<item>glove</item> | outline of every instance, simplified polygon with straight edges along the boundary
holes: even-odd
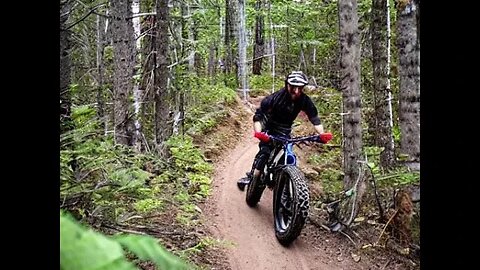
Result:
[[[266,133],[262,132],[254,132],[254,137],[257,138],[263,142],[269,142],[270,140],[270,138]]]
[[[332,134],[330,133],[323,133],[318,136],[318,141],[325,144],[332,139]]]

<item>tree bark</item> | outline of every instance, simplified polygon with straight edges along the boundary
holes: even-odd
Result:
[[[169,13],[168,0],[157,0],[157,5],[156,9],[157,15],[157,58],[157,65],[155,68],[155,80],[154,84],[155,94],[155,124],[156,144],[159,154],[164,157],[168,156],[168,152],[165,143],[172,133],[172,126],[169,124],[170,120],[170,105],[168,91],[168,81],[169,77],[168,70],[168,59],[169,37],[168,25],[169,21]]]
[[[238,45],[236,41],[237,31],[236,27],[238,18],[237,17],[237,5],[235,0],[225,0],[226,10],[226,14],[225,21],[226,19],[225,28],[225,71],[228,75],[234,71],[237,77],[237,71],[238,69],[236,64],[237,60],[236,58]]]
[[[133,87],[132,81],[134,62],[134,35],[133,31],[132,20],[127,18],[132,18],[131,5],[131,0],[111,0],[112,37],[114,56],[114,81],[113,85],[114,93],[114,115],[115,137],[115,142],[120,144],[127,145],[131,145],[131,133],[129,125],[131,125],[129,115],[129,110],[130,104],[128,99]]]
[[[264,39],[263,35],[264,29],[264,18],[262,13],[263,9],[263,0],[257,0],[255,5],[255,9],[257,13],[256,18],[255,33],[254,56],[252,74],[261,75],[263,58],[264,52]]]
[[[392,131],[391,104],[391,96],[389,76],[390,42],[390,38],[388,29],[389,25],[387,20],[389,15],[387,0],[373,0],[372,5],[372,53],[373,59],[372,63],[373,69],[373,83],[375,95],[375,114],[376,122],[375,133],[375,143],[379,146],[384,148],[380,155],[381,166],[385,168],[392,168],[395,164],[394,144]]]
[[[144,95],[142,99],[143,100],[143,104],[140,109],[140,119],[142,119],[142,134],[145,135],[144,142],[146,144],[141,146],[148,150],[148,143],[151,142],[155,135],[155,130],[154,128],[155,122],[153,118],[146,117],[149,115],[153,115],[155,94],[154,85],[154,71],[156,64],[156,15],[149,15],[144,21],[142,28],[142,32],[147,32],[143,41],[142,46],[143,56],[144,54],[142,68],[143,71],[140,88],[143,89]]]
[[[140,81],[135,79],[134,84],[133,90],[134,104],[134,131],[132,135],[132,144],[136,151],[140,152],[142,148],[142,135],[141,137],[142,128],[140,118],[140,113],[142,104],[143,94],[142,88],[140,86]],[[141,42],[140,33],[141,35],[140,18],[136,17],[132,19],[133,23],[135,43],[134,58],[134,66],[136,66],[137,61],[141,62]],[[140,0],[133,0],[132,7],[132,12],[134,15],[140,13]],[[137,74],[137,70],[134,68],[134,74]]]
[[[416,3],[412,0],[396,2],[397,10],[397,43],[399,62],[399,106],[399,122],[401,133],[401,138],[400,145],[402,154],[408,155],[407,161],[420,162],[420,69],[419,65],[420,57],[417,40],[416,15],[417,8]]]
[[[70,30],[66,29],[66,25],[71,11],[72,6],[74,1],[68,1],[60,4],[60,18],[59,22],[60,26],[60,87],[59,91],[60,95],[60,109],[59,113],[60,117],[60,129],[61,133],[65,132],[72,129],[71,120],[71,98],[70,94],[71,74],[71,66],[70,51],[71,45],[70,40],[71,34]]]
[[[357,0],[339,0],[338,4],[339,16],[340,69],[341,81],[341,88],[343,100],[343,136],[344,140],[343,145],[344,190],[347,191],[353,188],[353,196],[350,196],[340,208],[340,222],[348,227],[358,213],[361,200],[366,188],[364,179],[359,171],[360,166],[362,147],[361,106],[360,77],[360,49],[358,29]]]
[[[246,65],[246,48],[247,46],[245,32],[246,31],[245,26],[245,0],[238,0],[238,18],[239,16],[238,25],[238,50],[239,54],[238,59],[238,77],[240,81],[240,87],[243,91],[243,95],[244,101],[247,101],[248,95],[248,85]]]
[[[97,115],[101,122],[100,124],[105,134],[107,134],[107,130],[105,112],[105,102],[103,88],[104,90],[104,51],[106,39],[105,30],[106,22],[104,17],[97,15],[97,49],[96,53],[97,67],[97,83],[98,81],[97,90]]]

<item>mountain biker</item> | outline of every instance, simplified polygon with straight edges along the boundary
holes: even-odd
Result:
[[[324,133],[324,129],[319,118],[317,109],[310,97],[303,92],[304,87],[308,84],[307,76],[301,71],[293,71],[285,77],[285,86],[278,91],[268,96],[263,99],[260,106],[256,111],[253,120],[254,136],[260,139],[259,146],[259,152],[256,154],[253,166],[254,168],[253,177],[259,177],[260,173],[263,169],[273,148],[271,142],[263,142],[261,137],[266,138],[266,133],[273,135],[290,137],[293,123],[300,111],[304,111],[312,124],[319,135],[319,141],[323,142],[320,135]],[[243,191],[246,184],[250,182],[251,173],[247,173],[248,176],[237,181],[238,187]]]

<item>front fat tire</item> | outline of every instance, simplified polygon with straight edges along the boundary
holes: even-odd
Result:
[[[251,207],[255,207],[258,203],[266,186],[265,185],[261,183],[260,179],[262,176],[261,174],[260,177],[254,177],[252,173],[252,178],[249,184],[247,185],[246,200],[247,205]]]
[[[309,189],[304,175],[296,166],[288,165],[281,172],[274,190],[273,214],[274,218],[275,234],[278,241],[284,246],[288,246],[300,235],[308,215],[309,205]],[[286,187],[289,191],[290,203],[290,214],[284,214],[285,212],[281,204],[281,194]],[[289,220],[287,221],[285,225],[285,219]],[[289,187],[291,182],[291,190]]]

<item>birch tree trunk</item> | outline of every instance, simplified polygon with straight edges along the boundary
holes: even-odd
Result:
[[[394,166],[395,162],[394,144],[392,130],[391,96],[389,75],[390,65],[390,50],[389,19],[388,0],[373,0],[372,5],[372,51],[373,59],[372,63],[373,67],[373,83],[375,94],[375,116],[376,120],[375,135],[375,141],[377,145],[384,148],[380,155],[380,161],[383,168],[390,168]]]
[[[358,23],[357,4],[357,0],[339,0],[338,4],[339,18],[340,67],[341,88],[343,100],[343,149],[344,189],[346,191],[353,189],[353,193],[340,207],[340,222],[345,225],[349,226],[357,214],[360,206],[361,200],[366,188],[364,180],[359,171],[362,151],[361,103],[360,78],[360,49]]]
[[[114,81],[113,85],[114,93],[114,116],[115,138],[115,142],[120,144],[127,145],[131,144],[131,135],[129,131],[129,110],[130,104],[128,99],[133,87],[132,82],[134,62],[134,36],[131,17],[132,17],[131,6],[131,0],[111,0],[112,36],[114,58]]]
[[[141,134],[142,130],[140,118],[140,113],[142,104],[143,92],[140,86],[140,81],[135,78],[133,87],[134,107],[134,130],[132,139],[132,143],[136,151],[140,152],[142,148],[142,138]],[[141,64],[141,42],[140,33],[141,35],[140,18],[135,16],[132,20],[134,32],[135,47],[134,56],[135,61],[134,65],[135,67],[138,60]],[[133,0],[132,7],[132,14],[135,15],[140,12],[140,0]],[[139,76],[138,72],[134,67],[134,75]]]
[[[252,74],[261,75],[263,58],[264,52],[264,39],[263,35],[264,29],[264,20],[262,12],[263,10],[263,0],[257,0],[255,4],[256,16],[255,33],[254,56],[252,71]]]
[[[397,11],[397,43],[399,62],[399,122],[401,133],[401,138],[400,145],[402,154],[408,155],[408,161],[416,162],[420,162],[420,69],[419,64],[420,58],[417,40],[417,35],[416,16],[417,6],[413,0],[396,1]]]
[[[239,18],[238,23],[239,21],[238,32],[238,41],[239,39],[238,46],[239,55],[238,68],[238,75],[240,82],[240,86],[243,91],[243,95],[244,101],[247,101],[248,95],[248,84],[246,70],[246,47],[247,47],[245,31],[246,31],[245,26],[245,0],[239,0],[238,3],[239,4],[238,9]]]
[[[164,142],[169,138],[172,133],[172,126],[169,124],[170,120],[169,111],[170,113],[170,104],[168,96],[168,80],[169,76],[168,71],[168,59],[169,37],[168,25],[169,21],[169,13],[168,0],[157,0],[156,12],[157,16],[157,65],[155,68],[155,80],[154,84],[155,94],[155,124],[156,144],[159,154],[164,157],[169,156]]]

